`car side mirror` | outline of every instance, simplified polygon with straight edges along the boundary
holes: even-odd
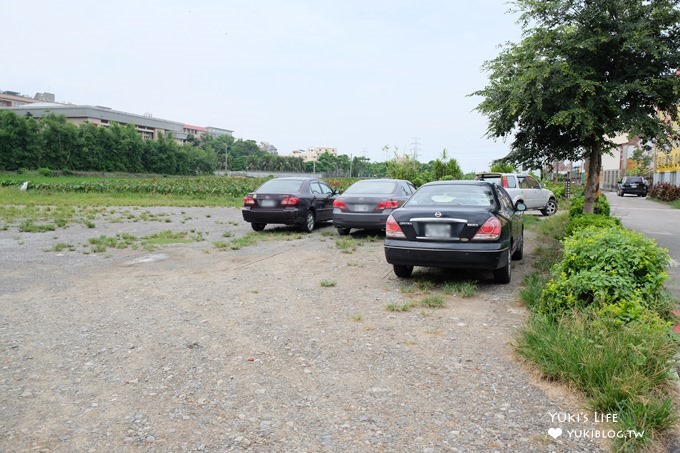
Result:
[[[520,201],[516,203],[515,208],[516,211],[520,211],[521,212],[526,211],[527,207],[523,202]]]

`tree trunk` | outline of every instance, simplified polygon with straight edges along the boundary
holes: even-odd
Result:
[[[599,178],[601,167],[602,156],[601,153],[601,145],[598,143],[593,146],[589,157],[587,163],[586,177],[584,195],[584,201],[583,214],[594,213],[594,204],[599,194]]]

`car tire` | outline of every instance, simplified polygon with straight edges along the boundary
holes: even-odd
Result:
[[[498,269],[494,270],[494,279],[495,283],[505,284],[510,283],[511,279],[511,257],[509,252],[508,255],[506,265]]]
[[[345,236],[350,234],[351,228],[343,228],[339,227],[338,226],[337,231],[340,236]]]
[[[254,231],[259,231],[257,232],[264,230],[264,229],[266,226],[266,224],[264,223],[251,223],[251,226]]]
[[[393,265],[393,269],[396,276],[402,278],[410,278],[412,274],[413,270],[413,266],[403,265]]]
[[[624,196],[623,195],[622,191],[618,190],[620,191],[617,191],[617,195],[620,197]]]
[[[556,213],[558,209],[556,200],[552,198],[550,199],[549,199],[545,207],[545,208],[540,210],[543,216],[548,216],[552,215]]]
[[[521,260],[523,257],[523,241],[524,243],[523,230],[520,236],[520,243],[519,245],[512,255],[512,259],[515,260]]]
[[[301,230],[306,233],[310,233],[314,230],[316,223],[315,215],[313,211],[307,211],[306,218],[305,216],[305,221],[301,226]]]

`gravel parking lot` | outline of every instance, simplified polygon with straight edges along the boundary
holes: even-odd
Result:
[[[0,233],[0,337],[2,366],[0,376],[0,450],[5,451],[398,451],[595,451],[607,445],[582,433],[605,429],[583,410],[582,403],[561,388],[544,383],[514,356],[510,341],[527,314],[515,296],[523,275],[531,268],[532,240],[528,236],[525,260],[516,264],[511,285],[493,285],[491,275],[450,273],[416,270],[415,285],[398,280],[384,259],[381,237],[352,234],[356,248],[341,248],[332,227],[324,226],[309,235],[285,235],[234,250],[223,244],[251,231],[236,208],[116,208],[119,214],[99,215],[92,228],[78,224],[43,233],[20,233],[15,224]],[[91,253],[88,238],[126,233],[137,238],[164,230],[181,231],[205,240],[161,246],[154,250],[123,248]],[[476,295],[466,298],[443,293],[439,282],[453,282],[481,278]],[[414,307],[402,312],[386,309],[430,296],[443,297],[443,308]],[[259,234],[271,239],[273,228]]]

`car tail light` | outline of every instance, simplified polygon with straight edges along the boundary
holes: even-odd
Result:
[[[348,207],[344,201],[339,199],[335,199],[333,203],[333,207],[345,210],[349,208]]]
[[[503,175],[502,177],[501,175],[501,184],[503,188],[508,188],[508,185],[507,176]]]
[[[255,204],[255,200],[252,196],[248,195],[244,197],[243,205],[246,206],[254,206]]]
[[[286,197],[282,199],[281,204],[283,206],[294,206],[298,203],[299,199],[300,198],[294,197]]]
[[[391,214],[386,221],[386,237],[393,238],[399,238],[403,239],[407,238],[397,222]]]
[[[489,217],[484,223],[478,230],[472,240],[496,240],[500,237],[502,226],[500,220],[496,217]]]
[[[388,200],[386,201],[382,201],[377,205],[376,209],[380,210],[391,209],[395,209],[399,207],[398,205],[398,201],[392,200]]]

